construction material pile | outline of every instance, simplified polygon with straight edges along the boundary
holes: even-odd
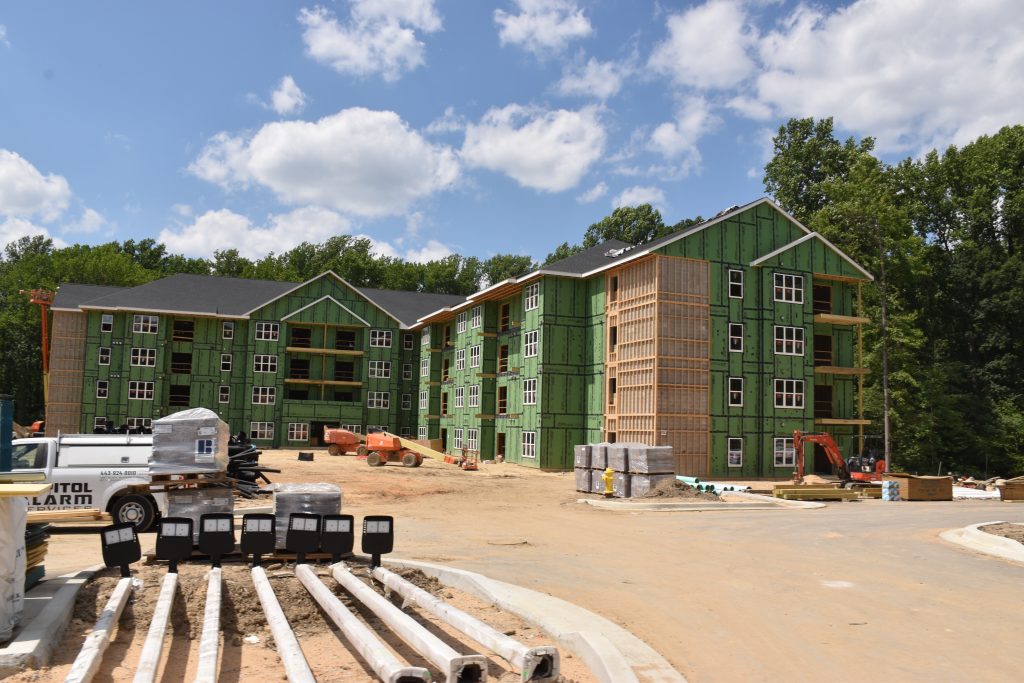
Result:
[[[337,485],[326,483],[301,484],[295,483],[280,483],[271,485],[274,495],[274,506],[276,541],[276,548],[285,549],[288,524],[290,515],[294,513],[311,513],[319,515],[340,514],[342,506],[342,491]]]
[[[197,408],[180,411],[152,422],[153,446],[149,464],[153,475],[213,473],[226,471],[229,459],[229,427],[213,411],[203,408]]]
[[[234,513],[234,497],[230,488],[207,488],[185,489],[172,490],[167,492],[167,516],[187,518],[193,520],[193,542],[198,544],[201,516],[210,513]]]
[[[25,534],[26,569],[25,576],[25,591],[41,581],[46,572],[44,564],[47,551],[50,527],[49,523],[39,523],[37,524],[27,524]]]
[[[1001,499],[1005,501],[1020,501],[1024,500],[1024,476],[1006,480],[1002,486],[997,486]]]
[[[672,446],[649,446],[639,443],[600,443],[585,445],[576,445],[574,451],[576,491],[604,494],[605,486],[602,476],[609,467],[613,471],[612,480],[613,497],[623,498],[648,496],[655,487],[662,482],[675,480],[674,466],[675,462]]]

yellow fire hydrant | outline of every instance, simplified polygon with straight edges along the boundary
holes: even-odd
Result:
[[[605,489],[603,493],[604,497],[613,497],[614,492],[613,489],[613,471],[610,467],[605,470],[601,477],[605,485]]]

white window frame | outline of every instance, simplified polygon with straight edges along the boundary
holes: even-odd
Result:
[[[390,392],[378,392],[372,391],[367,393],[368,408],[385,410],[389,409],[390,403]]]
[[[480,345],[475,345],[470,347],[470,355],[469,368],[479,368],[481,365],[482,350]]]
[[[524,357],[535,357],[538,355],[539,335],[539,329],[524,333],[523,340]]]
[[[430,361],[429,357],[423,357],[420,362],[420,377],[429,377],[430,371]]]
[[[95,397],[98,399],[107,399],[109,396],[109,380],[96,380],[96,393]]]
[[[156,367],[156,362],[157,351],[155,348],[139,347],[131,347],[130,365],[134,367]]]
[[[457,386],[454,391],[454,408],[465,408],[465,386]]]
[[[100,333],[111,333],[112,331],[114,318],[113,314],[101,314],[101,318]]]
[[[412,405],[412,395],[407,393],[401,395],[401,410],[410,410]]]
[[[728,297],[735,299],[742,299],[744,294],[744,270],[729,269],[728,274]],[[734,286],[738,286],[738,294],[734,294]],[[734,277],[735,274],[739,277]]]
[[[467,328],[467,312],[463,311],[458,314],[457,319],[457,333],[460,334],[465,332]]]
[[[774,446],[773,450],[775,467],[786,467],[788,468],[795,467],[795,452],[794,441],[792,437],[776,437],[774,440]]]
[[[403,350],[414,350],[414,337],[412,333],[403,333]]]
[[[798,379],[784,379],[774,378],[774,408],[803,410],[805,406],[804,380]]]
[[[362,425],[351,425],[341,424],[340,428],[351,432],[355,434],[362,434]]]
[[[370,334],[370,346],[373,347],[390,348],[392,345],[392,339],[393,335],[392,330],[371,329]]]
[[[403,364],[402,377],[403,381],[408,381],[413,379],[413,365],[410,363]]]
[[[98,365],[105,366],[109,366],[111,358],[111,347],[99,347],[98,361]]]
[[[728,325],[729,339],[728,350],[732,353],[743,353],[744,349],[744,324],[730,322]],[[739,343],[738,348],[733,348],[733,341],[737,339]]]
[[[466,449],[473,451],[478,451],[479,445],[478,441],[479,439],[479,432],[477,428],[467,428],[466,437]]]
[[[429,397],[429,392],[424,390],[419,392],[419,410],[427,410]]]
[[[260,373],[276,374],[278,367],[278,356],[273,354],[256,354],[253,358],[253,373]]]
[[[151,429],[152,425],[152,418],[136,417],[128,417],[126,420],[126,424],[129,429]]]
[[[536,458],[536,431],[522,431],[522,446],[521,457],[526,458]]]
[[[537,405],[537,378],[530,378],[523,381],[523,405]]]
[[[480,384],[475,385],[470,385],[468,388],[468,407],[473,408],[478,408],[480,405]]]
[[[429,345],[430,341],[430,328],[431,327],[427,326],[422,329],[421,334],[421,345]]]
[[[369,362],[368,378],[385,379],[389,379],[391,375],[391,361],[377,361],[373,360]]]
[[[222,340],[233,340],[235,327],[235,323],[232,321],[222,321]]]
[[[250,426],[249,437],[254,440],[273,440],[274,436],[274,423],[272,422],[251,421]]]
[[[528,311],[536,309],[539,307],[539,283],[534,283],[526,286],[524,290],[524,310]]]
[[[456,349],[455,369],[458,371],[465,370],[466,366],[466,349]]]
[[[774,325],[774,355],[804,356],[805,352],[805,331],[803,327],[799,327]],[[788,346],[790,350],[785,350]]]
[[[739,437],[727,437],[727,467],[732,468],[737,468],[742,467],[743,461],[743,438]]]
[[[455,428],[454,431],[453,450],[457,450],[462,449],[463,445],[463,436],[464,432],[463,428]]]
[[[727,382],[727,403],[728,407],[743,407],[744,403],[744,377],[728,377]],[[738,402],[733,401],[736,396],[738,396]],[[733,387],[738,386],[738,389]]]
[[[133,319],[133,333],[142,334],[157,334],[159,327],[159,317],[154,315],[134,314]]]
[[[428,427],[425,425],[419,425],[417,432],[417,436],[419,440],[426,440],[428,436]]]
[[[228,353],[229,354],[221,354],[220,361],[220,372],[232,372],[233,359],[232,354]]]
[[[278,341],[280,333],[280,324],[276,322],[257,322],[255,326],[255,341]]]
[[[369,434],[372,431],[385,432],[389,432],[389,425],[367,425],[367,430]]]
[[[773,274],[773,298],[775,302],[779,302],[799,304],[804,304],[804,279],[802,275],[796,275],[777,272]]]
[[[133,380],[129,381],[128,396],[128,400],[146,400],[150,401],[154,400],[154,382],[150,381]]]
[[[94,416],[93,430],[100,429],[106,429],[106,416]]]
[[[473,329],[477,329],[481,327],[482,321],[482,306],[477,306],[472,309],[471,314],[471,318],[470,327]]]
[[[287,441],[309,441],[309,423],[302,423],[292,422],[288,424],[288,430]]]
[[[272,405],[276,404],[276,387],[253,386],[252,391],[252,405]]]
[[[219,385],[218,390],[218,403],[222,404],[226,404],[230,403],[231,389],[230,385]]]

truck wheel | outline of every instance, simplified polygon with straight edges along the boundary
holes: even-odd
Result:
[[[153,501],[145,496],[136,494],[117,497],[111,505],[110,513],[115,523],[134,523],[137,531],[142,532],[150,528],[155,520],[156,510]]]
[[[418,458],[417,454],[413,452],[406,452],[402,457],[402,465],[405,467],[415,467],[419,465]]]
[[[382,466],[384,462],[383,458],[380,453],[376,452],[372,452],[367,455],[366,461],[369,466],[374,467]]]
[[[329,455],[334,456],[338,456],[342,454],[340,447],[336,444],[333,443],[328,445],[328,451]]]
[[[356,450],[356,455],[359,457],[366,457],[368,453],[368,448],[364,445],[360,444]]]

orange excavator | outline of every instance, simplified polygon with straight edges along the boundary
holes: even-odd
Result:
[[[875,462],[874,467],[863,464],[862,460],[858,460],[859,468],[851,472],[831,435],[827,433],[803,433],[796,429],[794,433],[795,467],[794,474],[794,483],[803,483],[804,471],[804,460],[803,447],[805,443],[813,443],[821,445],[830,462],[835,468],[842,487],[849,488],[864,486],[868,486],[881,481],[886,468],[886,462],[880,459]]]

